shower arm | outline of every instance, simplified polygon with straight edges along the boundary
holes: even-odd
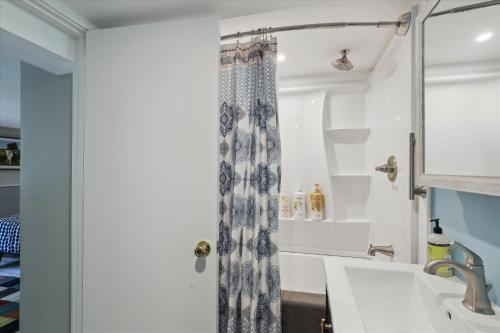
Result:
[[[221,36],[221,40],[225,40],[238,38],[248,36],[256,36],[262,34],[269,34],[277,32],[293,31],[298,30],[320,29],[325,28],[336,28],[359,27],[395,28],[395,35],[402,36],[406,35],[409,29],[411,21],[411,12],[407,12],[402,14],[397,21],[362,22],[337,22],[321,23],[297,25],[263,28],[230,34]]]

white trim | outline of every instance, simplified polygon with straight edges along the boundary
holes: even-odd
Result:
[[[13,3],[34,15],[44,22],[51,25],[75,40],[73,82],[72,138],[72,156],[71,223],[71,333],[82,333],[83,305],[82,289],[83,285],[83,224],[84,190],[83,186],[84,168],[84,83],[85,45],[85,32],[96,27],[74,14],[65,9],[64,5],[57,1],[51,0],[49,5],[48,0],[20,0]]]
[[[47,51],[39,53],[51,53],[63,58],[68,61],[74,62],[74,46],[75,38],[67,33],[54,26],[50,21],[46,21],[41,14],[39,15],[29,11],[19,5],[21,2],[2,0],[0,3],[0,24],[2,35],[5,33],[10,34],[29,42],[24,47],[31,48],[28,44],[39,47]],[[9,46],[7,48],[8,52],[16,51],[15,44],[12,51]],[[26,53],[25,56],[32,57],[31,53]],[[8,38],[6,42],[10,42]]]
[[[75,63],[73,75],[73,97],[72,130],[72,191],[71,246],[71,333],[81,333],[83,329],[83,240],[84,188],[84,106],[85,66],[85,37],[81,36],[76,43],[75,58]]]
[[[89,22],[70,11],[63,5],[59,2],[54,0],[50,1],[44,0],[20,0],[11,2],[25,9],[36,16],[60,30],[70,35],[71,37],[78,38],[84,35],[86,31],[95,29],[96,27]]]

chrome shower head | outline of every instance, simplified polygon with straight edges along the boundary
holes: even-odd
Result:
[[[350,50],[348,49],[342,49],[340,52],[342,56],[341,58],[337,59],[333,62],[332,61],[332,66],[338,70],[345,71],[349,71],[353,69],[353,65],[352,64],[347,57],[347,53],[348,54]]]

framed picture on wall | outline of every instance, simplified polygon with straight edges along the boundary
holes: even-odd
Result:
[[[8,138],[4,137],[0,137],[0,169],[20,169],[21,152],[20,139]]]

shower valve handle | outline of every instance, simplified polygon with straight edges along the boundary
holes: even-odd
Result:
[[[397,177],[397,161],[396,159],[392,154],[388,159],[386,164],[383,164],[375,167],[375,170],[381,172],[386,173],[388,178],[391,182],[395,181]]]

